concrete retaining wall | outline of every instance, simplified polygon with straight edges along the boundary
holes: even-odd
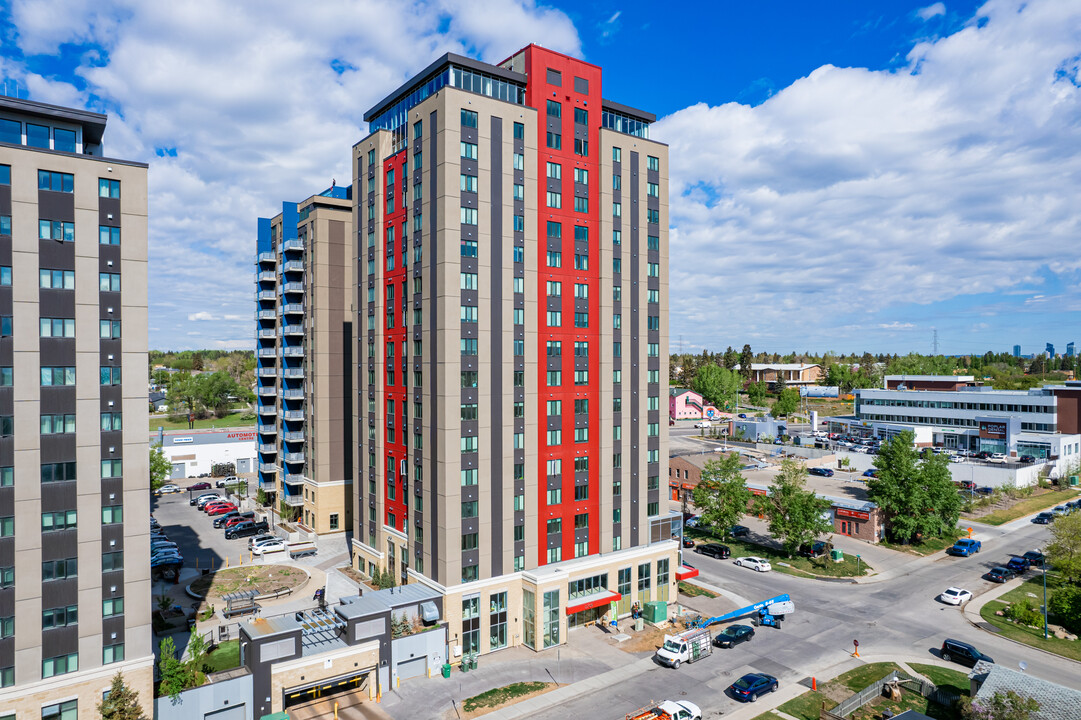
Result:
[[[245,672],[240,676],[208,684],[182,692],[175,701],[168,697],[155,698],[154,703],[154,717],[158,720],[203,720],[208,716],[213,719],[211,714],[233,707],[237,720],[258,720],[254,717],[252,702],[253,685],[251,673]],[[240,707],[243,711],[243,715],[235,709]],[[231,720],[235,716],[226,713]]]

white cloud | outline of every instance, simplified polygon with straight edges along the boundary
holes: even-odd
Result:
[[[880,329],[895,330],[911,329],[917,327],[912,323],[907,322],[903,323],[896,321],[888,323],[881,323],[876,326]]]
[[[660,120],[651,130],[651,137],[670,143],[672,337],[683,331],[705,345],[724,347],[733,339],[760,335],[766,344],[829,346],[839,337],[837,326],[875,324],[896,305],[942,303],[963,296],[1042,284],[1041,269],[1067,274],[1081,267],[1079,256],[1062,251],[1075,243],[1081,220],[1076,198],[1081,192],[1081,97],[1077,77],[1081,6],[1075,3],[992,0],[960,32],[916,45],[899,71],[822,66],[757,106],[697,104]],[[846,338],[862,348],[873,344],[874,336],[854,332]],[[724,288],[727,310],[721,323],[714,298]]]
[[[925,21],[940,15],[945,15],[946,9],[944,2],[937,2],[929,6],[919,9],[916,14],[921,19]]]
[[[315,3],[274,0],[252,3],[209,0],[170,2],[68,0],[54,3],[14,0],[10,8],[18,46],[25,54],[54,54],[62,43],[74,45],[81,63],[75,72],[86,87],[29,72],[17,61],[0,58],[0,73],[29,87],[33,99],[109,112],[104,148],[109,156],[150,161],[150,295],[154,324],[162,329],[151,334],[151,347],[194,347],[183,339],[189,323],[216,319],[213,335],[249,346],[254,344],[252,304],[256,217],[276,215],[283,200],[297,201],[350,177],[350,147],[366,133],[362,113],[441,54],[450,50],[496,63],[531,41],[569,54],[582,54],[578,35],[567,15],[529,0],[331,0]]]

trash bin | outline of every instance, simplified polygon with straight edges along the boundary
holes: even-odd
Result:
[[[448,663],[444,663],[442,666],[442,674],[443,678],[450,678],[452,666]]]
[[[831,559],[836,562],[840,562],[844,560],[843,551],[839,549],[835,548],[830,550]]]
[[[1069,479],[1069,484],[1072,486],[1078,486],[1079,482],[1079,476],[1077,475],[1071,475]]]
[[[462,660],[459,666],[461,672],[468,672],[469,668],[469,661],[468,656],[463,656]]]
[[[478,666],[478,661],[479,653],[474,652],[472,656],[471,663],[471,670],[476,670]]]

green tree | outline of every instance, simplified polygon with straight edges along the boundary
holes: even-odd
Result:
[[[1074,584],[1065,584],[1052,591],[1051,595],[1048,601],[1048,612],[1053,616],[1064,626],[1072,632],[1081,632],[1081,587]]]
[[[740,373],[745,381],[748,381],[752,376],[752,366],[753,356],[751,348],[749,344],[745,344],[742,349],[739,359],[740,369]]]
[[[738,361],[738,357],[731,346],[728,346],[723,355],[722,363],[724,368],[729,370],[733,370]]]
[[[922,535],[939,537],[955,528],[961,506],[960,498],[952,482],[946,456],[926,452],[921,459],[913,445],[913,433],[905,431],[883,444],[874,463],[879,470],[877,478],[867,478],[868,495],[884,512],[892,536],[904,542],[910,542]]]
[[[739,453],[733,452],[718,459],[707,462],[702,470],[700,483],[694,488],[693,494],[695,506],[700,510],[700,524],[705,527],[720,529],[726,532],[746,513],[752,496],[741,473],[743,463]]]
[[[203,408],[199,406],[198,400],[200,392],[196,379],[187,372],[179,372],[173,374],[167,394],[167,398],[171,413],[178,415],[184,412],[191,412],[201,417],[204,412]]]
[[[989,698],[963,697],[961,703],[961,717],[965,720],[1031,720],[1040,709],[1039,701],[1031,697],[1019,694],[1011,690],[1004,692],[1000,691],[995,693]]]
[[[812,542],[821,535],[830,532],[833,528],[827,512],[832,504],[827,500],[821,499],[812,491],[804,489],[806,478],[806,469],[803,463],[786,458],[782,461],[780,470],[773,483],[769,494],[756,496],[754,506],[755,511],[765,516],[771,536],[780,541],[790,557],[797,552],[801,545]]]
[[[784,417],[796,411],[799,406],[799,392],[791,387],[782,391],[779,396],[772,409],[772,413],[774,417]]]
[[[177,658],[175,643],[171,637],[166,637],[160,644],[160,651],[159,670],[161,678],[159,689],[162,696],[168,696],[175,700],[183,690],[187,689],[188,671],[182,662]]]
[[[96,706],[101,720],[147,720],[139,702],[137,693],[126,686],[122,674],[118,672],[113,677],[110,689],[107,698]]]
[[[703,398],[707,402],[721,408],[726,407],[735,396],[739,388],[739,376],[735,373],[713,364],[707,364],[698,370],[693,387]]]
[[[750,383],[747,388],[748,399],[751,405],[760,406],[764,403],[768,390],[767,385],[763,380],[758,382]]]
[[[150,468],[150,481],[151,491],[156,491],[163,485],[170,475],[172,471],[172,466],[165,454],[161,446],[156,445],[150,448],[149,464]]]
[[[778,370],[776,374],[776,379],[774,383],[774,389],[777,394],[783,393],[787,388],[787,382],[783,371]]]
[[[151,376],[152,382],[162,388],[166,388],[167,390],[172,375],[164,369],[156,369]]]
[[[1072,583],[1081,582],[1081,513],[1075,512],[1069,515],[1056,518],[1051,527],[1051,541],[1045,549],[1048,564],[1056,569]]]

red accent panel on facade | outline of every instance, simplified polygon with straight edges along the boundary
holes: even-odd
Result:
[[[547,387],[547,371],[539,372],[538,417],[542,445],[538,458],[538,522],[538,566],[547,564],[547,520],[562,518],[562,559],[573,559],[575,547],[575,515],[589,515],[588,554],[600,553],[600,524],[612,518],[599,518],[600,464],[598,431],[600,412],[607,410],[599,407],[600,383],[613,379],[599,377],[599,358],[601,353],[599,218],[600,191],[599,136],[601,121],[601,68],[532,44],[525,51],[527,83],[525,104],[538,110],[538,231],[538,318],[538,351],[541,355],[543,369],[547,341],[562,341],[562,382],[558,388]],[[562,467],[562,504],[551,506],[547,504],[547,461],[560,458]],[[562,322],[559,327],[547,327],[547,282],[562,282],[561,302]],[[561,444],[547,447],[547,401],[562,401]],[[547,162],[561,164],[561,208],[548,208]],[[589,342],[588,384],[575,385],[574,342]],[[561,223],[561,268],[547,266],[548,238],[548,222]],[[575,457],[589,458],[589,498],[575,500]],[[575,282],[588,285],[588,328],[575,328]],[[588,442],[575,443],[575,400],[588,399]],[[548,100],[560,103],[560,148],[548,147]],[[585,227],[588,234],[588,269],[575,270],[575,227]],[[586,213],[575,211],[575,169],[587,170],[588,206]],[[575,154],[575,110],[588,112],[585,155]],[[576,77],[588,82],[587,93],[576,92]],[[560,85],[549,84],[549,69],[560,73]]]
[[[609,591],[596,597],[585,600],[587,601],[576,603],[568,603],[566,610],[568,615],[603,606],[613,602],[619,602],[623,596],[619,593],[614,591]]]
[[[403,237],[408,237],[407,188],[407,155],[404,149],[383,161],[384,204],[389,196],[394,198],[391,213],[384,212],[381,240],[377,249],[375,262],[384,264],[384,285],[377,292],[383,292],[384,316],[375,319],[384,326],[383,368],[384,414],[388,411],[387,401],[394,401],[393,415],[385,415],[384,429],[386,458],[376,460],[385,463],[385,482],[384,523],[405,533],[408,511],[407,491],[410,468],[408,452],[409,428],[403,419],[407,416],[409,366],[400,360],[408,356],[406,314],[409,310],[407,299],[411,294],[408,290],[408,243],[403,243]],[[393,267],[387,271],[387,258],[393,258]],[[400,472],[404,462],[406,476]],[[392,491],[395,499],[389,499]],[[388,186],[391,172],[393,177]]]
[[[865,521],[869,520],[870,515],[866,512],[856,511],[843,508],[837,508],[834,513],[840,517],[847,517]]]
[[[683,565],[676,569],[676,580],[679,581],[699,576],[699,570],[695,568]]]

